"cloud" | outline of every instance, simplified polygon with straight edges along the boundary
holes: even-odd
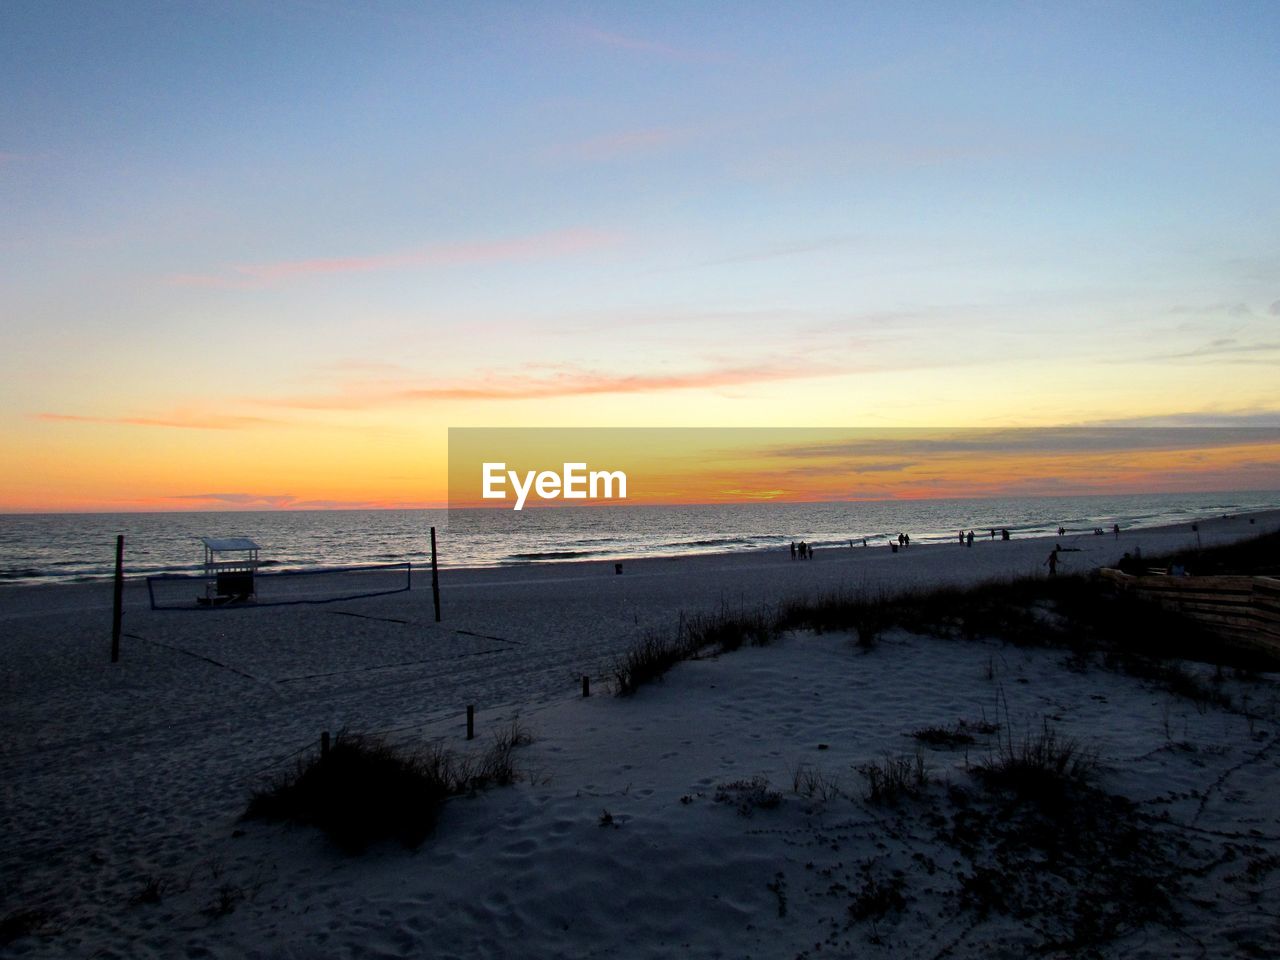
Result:
[[[852,371],[827,365],[789,362],[762,362],[754,364],[727,365],[673,373],[620,374],[569,368],[537,373],[516,372],[483,374],[472,378],[427,385],[398,385],[387,387],[365,381],[354,382],[331,394],[284,398],[263,398],[256,401],[268,405],[304,409],[365,409],[393,403],[455,400],[527,400],[610,394],[638,394],[685,390],[704,390],[771,382],[843,375]]]
[[[54,422],[72,422],[183,429],[216,430],[234,430],[278,423],[282,421],[257,416],[233,415],[180,414],[161,417],[116,417],[42,412],[35,415],[38,420]]]
[[[275,508],[281,508],[296,504],[297,498],[290,494],[219,493],[199,493],[197,494],[181,494],[171,495],[161,498],[167,500],[198,501],[208,503],[215,503],[232,506],[251,507],[255,506]]]
[[[1188,315],[1193,316],[1214,315],[1219,316],[1223,314],[1238,318],[1249,318],[1255,316],[1248,304],[1241,301],[1222,301],[1216,303],[1196,305],[1176,305],[1167,311],[1173,315]]]
[[[379,509],[396,508],[407,509],[430,506],[426,503],[395,501],[369,500],[302,499],[292,494],[270,494],[241,492],[175,494],[158,498],[159,502],[180,502],[240,509]]]
[[[168,279],[175,285],[238,288],[255,288],[277,282],[314,276],[361,273],[416,267],[450,267],[534,260],[566,256],[608,248],[621,242],[620,234],[584,227],[514,238],[447,244],[379,255],[319,258],[234,265],[227,272],[212,274],[175,274]]]
[[[1232,338],[1221,338],[1188,350],[1150,355],[1143,359],[1150,361],[1177,360],[1190,360],[1216,358],[1225,362],[1237,363],[1276,362],[1273,357],[1259,357],[1258,354],[1273,354],[1280,350],[1280,341],[1259,341],[1244,343]],[[1129,360],[1115,362],[1133,362]]]
[[[849,236],[834,236],[779,245],[768,248],[701,262],[695,266],[715,266],[767,260],[806,254],[847,247],[858,242],[860,238]]]
[[[1211,427],[1134,421],[1127,425],[1090,425],[1075,427],[986,429],[937,428],[851,429],[829,440],[787,442],[785,437],[758,450],[756,454],[790,460],[830,461],[848,459],[847,469],[865,473],[886,457],[930,458],[948,454],[969,457],[1008,455],[1050,456],[1054,455],[1128,453],[1143,450],[1191,450],[1257,444],[1272,446],[1280,443],[1280,414],[1271,414],[1272,422],[1264,424],[1251,419],[1233,424],[1226,418]],[[913,463],[889,464],[884,469],[907,469]],[[871,458],[872,466],[865,465],[865,458]]]
[[[1099,426],[1132,427],[1247,429],[1280,429],[1280,410],[1237,410],[1221,412],[1186,412],[1102,421],[1095,424]]]

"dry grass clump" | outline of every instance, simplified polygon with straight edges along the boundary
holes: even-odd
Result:
[[[518,779],[513,757],[516,748],[532,740],[516,719],[499,730],[488,750],[478,757],[461,756],[438,746],[417,749],[396,747],[379,737],[340,732],[328,753],[299,761],[296,768],[253,794],[243,818],[300,823],[320,828],[342,851],[354,854],[381,840],[395,840],[410,848],[417,848],[435,828],[444,803],[452,797],[493,786],[509,785]]]

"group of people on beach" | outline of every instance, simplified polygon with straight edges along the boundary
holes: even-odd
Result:
[[[790,545],[790,554],[792,559],[813,559],[813,547],[804,541],[797,542],[793,541]],[[895,553],[899,549],[907,549],[911,543],[910,535],[900,531],[895,538],[890,538],[890,543]],[[975,539],[975,531],[971,529],[967,531],[958,530],[958,542],[963,546],[972,547]],[[1046,562],[1050,575],[1055,575],[1059,560],[1057,555],[1063,548],[1058,544]],[[1009,528],[989,528],[989,537],[994,542],[998,532],[1000,540],[1008,541],[1012,538]],[[1112,533],[1118,538],[1121,526],[1117,523],[1112,526]],[[1066,535],[1066,528],[1060,525],[1057,530],[1059,536]],[[1102,527],[1095,527],[1092,532],[1097,535],[1105,533]],[[861,541],[864,547],[868,546],[868,540],[864,537]],[[849,541],[850,548],[854,548],[854,539]]]
[[[972,547],[975,539],[975,531],[971,528],[967,533],[963,530],[958,531],[958,543],[963,546]],[[1009,541],[1011,537],[1010,531],[1006,528],[1000,528],[998,531],[1001,541]],[[996,540],[997,528],[990,528],[989,534],[992,541]]]

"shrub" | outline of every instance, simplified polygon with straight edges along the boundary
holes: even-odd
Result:
[[[490,749],[479,758],[460,757],[438,746],[419,751],[396,748],[379,738],[339,732],[327,754],[298,762],[296,769],[253,794],[243,818],[293,822],[318,827],[345,853],[359,853],[374,842],[391,839],[416,849],[435,828],[442,806],[449,797],[495,785],[508,785],[517,779],[511,752],[517,747],[532,740],[515,719],[510,726],[499,730]]]
[[[772,642],[778,631],[778,619],[766,608],[751,612],[733,612],[723,608],[715,614],[681,615],[674,633],[649,632],[623,654],[615,657],[611,669],[615,693],[620,696],[630,695],[645,684],[660,679],[678,663],[700,657],[707,653],[717,654],[735,651],[744,645],[765,646]]]
[[[533,742],[533,737],[522,725],[516,716],[505,726],[498,729],[488,750],[475,764],[465,788],[473,792],[489,785],[508,786],[517,781],[519,776],[514,763],[514,750]]]
[[[842,790],[838,779],[804,763],[799,763],[793,774],[793,793],[811,799],[816,799],[824,803],[842,795]]]
[[[966,730],[961,723],[953,727],[930,726],[918,729],[911,734],[913,738],[930,746],[951,748],[969,745],[976,743],[975,737]]]
[[[976,769],[976,774],[988,788],[1012,792],[1023,798],[1048,799],[1063,798],[1066,787],[1088,785],[1097,773],[1097,758],[1076,740],[1060,738],[1046,720],[1039,735],[1029,735],[1015,743],[1012,739],[1002,742],[996,753],[982,762]]]
[[[887,755],[882,761],[869,763],[856,767],[857,772],[867,779],[867,799],[874,803],[895,805],[902,797],[917,794],[929,781],[922,751],[917,750],[913,756],[894,757]]]
[[[697,650],[692,648],[678,636],[673,637],[655,633],[649,633],[625,652],[615,657],[611,668],[615,693],[620,696],[631,695],[643,685],[660,679],[675,665],[696,655]]]
[[[783,796],[777,791],[772,789],[769,780],[764,775],[758,775],[748,780],[741,780],[717,786],[713,802],[734,805],[741,816],[750,817],[755,809],[773,809],[779,806]]]

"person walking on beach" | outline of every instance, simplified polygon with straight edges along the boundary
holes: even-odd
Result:
[[[966,547],[970,548],[973,546],[974,538],[974,532],[971,528],[967,535]]]
[[[903,534],[903,544],[904,548],[909,547],[910,545],[910,539],[909,535]]]
[[[1058,562],[1058,552],[1056,546],[1055,549],[1051,551],[1046,561],[1049,571],[1049,576],[1055,576]]]
[[[963,546],[965,543],[965,535],[963,529],[958,532],[958,540],[959,544]]]
[[[797,546],[796,542],[792,541],[790,545],[790,556],[793,561],[796,559],[797,551]]]
[[[1119,533],[1120,531],[1120,527],[1118,523],[1113,523],[1113,530],[1114,538],[1118,540]]]

